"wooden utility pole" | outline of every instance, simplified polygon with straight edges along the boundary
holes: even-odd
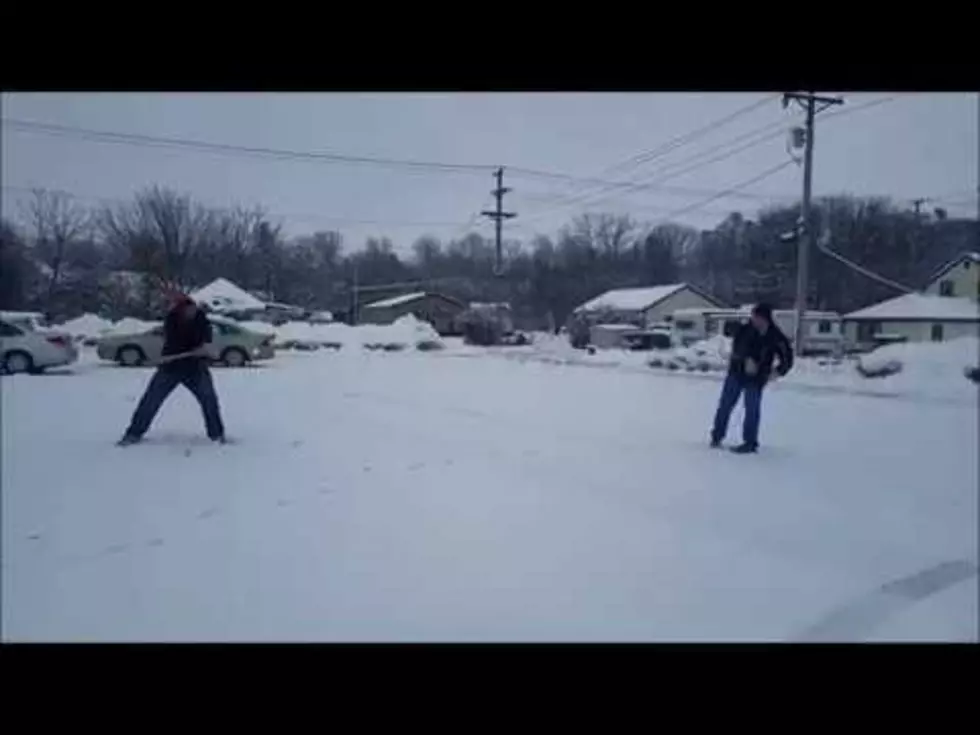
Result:
[[[814,119],[816,114],[829,106],[843,104],[843,99],[819,96],[812,92],[805,93],[785,93],[783,99],[784,108],[792,99],[800,104],[806,113],[803,195],[798,250],[796,310],[794,337],[794,347],[797,352],[802,352],[803,338],[803,319],[807,306],[808,284],[808,265],[809,251],[813,238],[810,217],[812,186],[812,173],[814,138]]]
[[[502,228],[503,220],[516,217],[516,213],[503,211],[503,196],[512,189],[503,187],[503,174],[504,170],[501,166],[495,173],[496,188],[491,192],[496,199],[496,210],[483,210],[481,214],[495,221],[495,259],[494,274],[498,276],[503,274],[502,253]]]

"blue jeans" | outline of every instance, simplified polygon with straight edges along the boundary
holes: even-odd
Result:
[[[758,436],[760,420],[761,400],[763,385],[757,382],[747,380],[729,372],[724,383],[715,416],[711,440],[720,442],[726,435],[729,420],[732,412],[740,397],[744,392],[744,404],[745,412],[743,426],[743,442],[753,447],[758,447]]]
[[[215,439],[222,437],[224,433],[217,396],[210,371],[206,365],[193,365],[189,367],[163,366],[157,369],[145,391],[134,413],[129,427],[126,432],[127,436],[139,438],[145,434],[164,401],[179,384],[183,384],[195,397],[199,403],[204,417],[208,438]]]

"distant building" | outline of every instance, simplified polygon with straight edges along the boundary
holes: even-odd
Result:
[[[931,277],[923,290],[924,293],[938,296],[960,298],[968,298],[980,302],[980,253],[974,252],[965,252],[942,266]]]
[[[458,333],[457,318],[466,308],[465,304],[454,298],[435,292],[415,292],[370,303],[360,308],[359,319],[360,323],[381,324],[390,324],[403,316],[410,314],[423,321],[429,322],[440,335],[449,335]]]
[[[194,301],[215,312],[237,312],[264,311],[267,304],[225,278],[219,277],[206,286],[189,294]]]
[[[913,292],[844,315],[843,319],[845,335],[849,343],[862,347],[872,347],[878,344],[900,341],[918,342],[925,341],[944,341],[964,336],[980,336],[980,303],[973,299]]]
[[[579,306],[573,313],[574,318],[584,319],[588,324],[627,324],[647,328],[669,321],[673,312],[679,309],[700,308],[704,309],[719,308],[727,306],[720,301],[690,284],[679,283],[652,287],[615,289],[604,293]]]

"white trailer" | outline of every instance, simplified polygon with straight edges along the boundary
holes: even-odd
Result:
[[[718,335],[732,336],[739,326],[748,321],[752,306],[745,306],[738,309],[681,309],[674,312],[670,319],[672,340],[676,345],[686,345]],[[844,338],[841,315],[835,312],[810,310],[804,313],[804,342],[802,352],[806,354],[838,354],[844,350]],[[796,315],[794,310],[773,310],[773,321],[792,341],[794,337]]]

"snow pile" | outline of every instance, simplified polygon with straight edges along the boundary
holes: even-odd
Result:
[[[95,338],[113,329],[113,322],[91,313],[86,313],[82,315],[57,326],[58,330],[71,335],[74,339]]]
[[[340,323],[316,324],[305,322],[288,322],[275,328],[277,348],[309,350],[327,347],[338,349],[342,347],[363,348],[374,350],[396,351],[407,348],[425,350],[440,349],[444,346],[438,334],[432,326],[410,315],[405,315],[390,325],[364,325],[352,326]],[[245,327],[252,328],[249,323],[245,323]],[[269,326],[263,325],[268,332]]]
[[[964,383],[964,372],[980,365],[980,339],[973,337],[964,337],[946,342],[906,343],[884,346],[860,358],[857,367],[859,373],[866,377],[886,377],[892,385],[928,391],[935,386]]]

